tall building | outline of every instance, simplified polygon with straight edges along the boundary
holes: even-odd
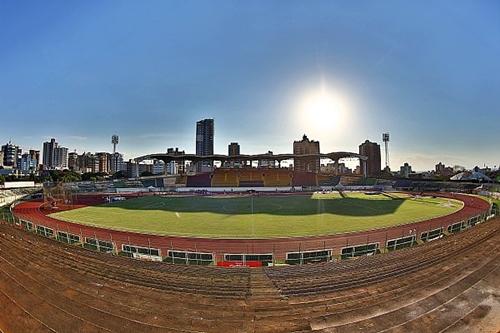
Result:
[[[19,165],[20,165],[19,169],[20,169],[22,173],[32,173],[36,171],[37,169],[37,160],[32,158],[31,154],[27,153],[24,154],[22,154]]]
[[[367,176],[371,177],[380,175],[381,171],[381,156],[380,145],[374,142],[369,142],[371,141],[367,140],[359,146],[359,154],[368,157],[366,164],[366,170]]]
[[[79,171],[78,164],[78,155],[76,151],[72,152],[71,151],[68,155],[68,169],[74,171]]]
[[[113,174],[120,171],[125,171],[124,168],[124,164],[123,155],[117,152],[116,152],[112,154],[110,158],[110,172]]]
[[[44,142],[43,147],[43,163],[44,169],[64,169],[68,168],[68,148],[62,147],[56,142],[53,137],[49,142]]]
[[[3,150],[0,150],[0,167],[3,167],[4,158],[4,154]]]
[[[68,148],[64,147],[56,147],[54,150],[53,157],[54,155],[53,165],[52,167],[56,169],[67,169],[68,167]]]
[[[111,158],[109,153],[105,152],[99,152],[95,154],[95,155],[97,162],[98,167],[96,172],[103,173],[109,173],[110,169],[110,163]]]
[[[36,170],[39,170],[39,165],[41,164],[40,155],[40,151],[38,150],[29,149],[29,154],[32,160],[36,161]]]
[[[202,156],[213,155],[214,151],[214,119],[204,119],[196,122],[196,156]],[[198,162],[197,167],[197,172],[209,171],[212,167],[212,162],[207,160],[202,161]]]
[[[235,156],[240,155],[240,145],[236,142],[231,142],[228,146],[228,156]]]
[[[44,167],[44,169],[52,169],[54,166],[54,153],[55,149],[58,145],[54,138],[53,138],[48,142],[44,142],[43,145],[43,159],[42,163]]]
[[[21,152],[20,148],[18,146],[14,145],[13,145],[10,140],[9,142],[1,147],[1,149],[3,153],[3,166],[15,168],[19,167],[18,166],[18,160],[20,156],[19,156]]]
[[[404,163],[404,165],[400,167],[400,176],[404,178],[409,178],[409,177],[412,172],[412,168],[408,163]]]
[[[240,145],[236,142],[231,142],[228,146],[228,156],[236,156],[240,155]],[[224,163],[224,167],[229,167],[233,168],[236,167],[240,167],[241,163],[241,161],[231,160],[232,161],[227,161]]]
[[[304,134],[301,141],[294,141],[293,146],[293,153],[297,155],[316,154],[320,154],[320,148],[319,141],[309,140],[309,138]],[[294,158],[294,170],[297,171],[318,172],[320,169],[320,160],[319,156],[317,157],[306,157]]]

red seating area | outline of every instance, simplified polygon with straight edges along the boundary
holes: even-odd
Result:
[[[188,187],[211,187],[211,177],[210,173],[200,173],[202,174],[191,175],[187,176],[187,180],[186,185]]]
[[[318,185],[317,181],[316,174],[311,172],[301,172],[295,171],[293,174],[293,186],[316,186]]]

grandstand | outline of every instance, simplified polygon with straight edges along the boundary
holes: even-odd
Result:
[[[316,173],[308,172],[299,172],[297,171],[293,173],[293,186],[303,186],[308,187],[317,186],[318,184],[316,176]]]
[[[211,185],[211,175],[208,173],[199,173],[201,174],[191,175],[187,176],[187,180],[186,185],[188,187],[210,187]]]
[[[211,184],[212,187],[238,187],[239,185],[239,180],[237,172],[232,170],[233,169],[216,169],[213,174]]]

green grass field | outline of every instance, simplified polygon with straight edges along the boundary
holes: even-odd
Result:
[[[113,229],[165,235],[190,236],[222,238],[263,238],[322,235],[373,229],[412,222],[450,214],[462,207],[462,202],[445,199],[425,197],[414,199],[402,194],[397,194],[395,199],[382,195],[368,195],[360,193],[347,193],[344,199],[337,194],[325,194],[282,196],[268,196],[252,197],[248,196],[178,197],[168,197],[150,196],[97,206],[93,206],[50,214],[57,219]]]

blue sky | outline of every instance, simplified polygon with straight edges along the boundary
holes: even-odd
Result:
[[[467,166],[500,164],[500,1],[156,1],[0,1],[0,139],[1,143],[10,139],[25,148],[39,148],[46,138],[55,137],[63,145],[80,152],[111,150],[110,137],[115,133],[121,135],[119,149],[129,158],[174,147],[194,151],[195,122],[205,117],[216,118],[215,152],[226,153],[229,141],[240,141],[242,153],[292,152],[292,141],[305,133],[321,142],[321,151],[357,151],[359,143],[367,139],[379,141],[384,130],[391,133],[391,165],[394,170],[407,160],[416,170],[430,169],[439,161]],[[343,118],[330,127],[320,120],[306,122],[298,107],[305,94],[319,90],[322,84],[343,100]]]

